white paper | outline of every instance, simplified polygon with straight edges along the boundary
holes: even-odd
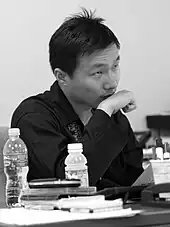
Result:
[[[71,213],[66,211],[52,210],[47,211],[43,210],[34,210],[22,208],[12,208],[10,209],[0,209],[0,223],[8,224],[25,225],[39,224],[50,223],[68,221],[78,220],[93,219],[102,219],[107,218],[130,217],[140,213],[142,211],[136,210],[131,210],[131,208],[119,210],[117,211],[101,212],[95,213]]]
[[[137,179],[133,184],[132,186],[136,186],[148,184],[154,183],[153,171],[152,168],[151,164],[149,164],[144,171]]]

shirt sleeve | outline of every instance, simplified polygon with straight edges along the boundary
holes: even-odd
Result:
[[[122,158],[123,162],[116,163],[117,169],[113,166],[114,172],[112,172],[113,176],[111,178],[114,182],[114,175],[118,178],[117,181],[120,185],[131,185],[132,182],[136,180],[143,170],[142,165],[143,156],[141,147],[139,148],[133,132],[131,128],[130,124],[126,117],[120,111],[117,115],[119,121],[115,121],[114,118],[109,117],[103,110],[97,110],[93,116],[90,120],[85,129],[84,134],[82,141],[84,145],[84,151],[86,156],[88,160],[89,172],[89,177],[91,184],[96,184],[99,179],[102,178],[107,169],[112,165],[114,165],[114,160],[118,158],[119,153]],[[116,175],[115,171],[120,171]]]
[[[128,138],[128,142],[123,150],[122,155],[124,162],[125,167],[126,165],[126,170],[125,175],[128,186],[129,185],[133,184],[136,179],[142,174],[143,170],[142,164],[143,160],[143,152],[137,140],[129,123]],[[131,177],[128,177],[129,176]]]

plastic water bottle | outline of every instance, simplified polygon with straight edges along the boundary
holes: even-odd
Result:
[[[85,156],[83,154],[83,147],[82,143],[75,143],[71,144],[68,144],[68,153],[69,153],[65,160],[65,175],[66,179],[80,179],[81,181],[81,187],[89,187],[88,170],[87,164],[87,160]]]
[[[4,172],[6,176],[6,203],[8,207],[13,207],[20,206],[20,197],[22,190],[28,187],[27,179],[28,167],[28,158],[27,149],[25,144],[21,139],[19,136],[20,132],[19,128],[11,128],[8,130],[8,134],[9,138],[4,146],[3,150],[4,168]]]
[[[155,150],[156,154],[156,159],[158,159],[163,160],[164,158],[164,146],[161,138],[156,138],[156,146]]]

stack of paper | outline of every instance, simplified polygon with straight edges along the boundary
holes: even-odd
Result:
[[[98,196],[82,197],[78,197],[67,199],[61,199],[56,202],[56,206],[54,206],[58,209],[65,210],[67,210],[71,212],[82,212],[92,213],[97,212],[110,211],[123,209],[123,203],[122,199],[110,200],[105,200],[105,197],[102,195],[96,195]]]
[[[58,188],[29,188],[24,190],[21,198],[24,200],[29,200],[33,199],[33,201],[36,197],[37,201],[39,199],[46,199],[44,200],[56,198],[62,195],[64,196],[71,195],[89,195],[96,192],[96,187],[60,187]]]

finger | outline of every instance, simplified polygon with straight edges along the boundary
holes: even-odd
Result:
[[[125,113],[133,111],[135,108],[136,110],[137,105],[136,107],[136,104],[129,104],[123,108],[122,109]]]

